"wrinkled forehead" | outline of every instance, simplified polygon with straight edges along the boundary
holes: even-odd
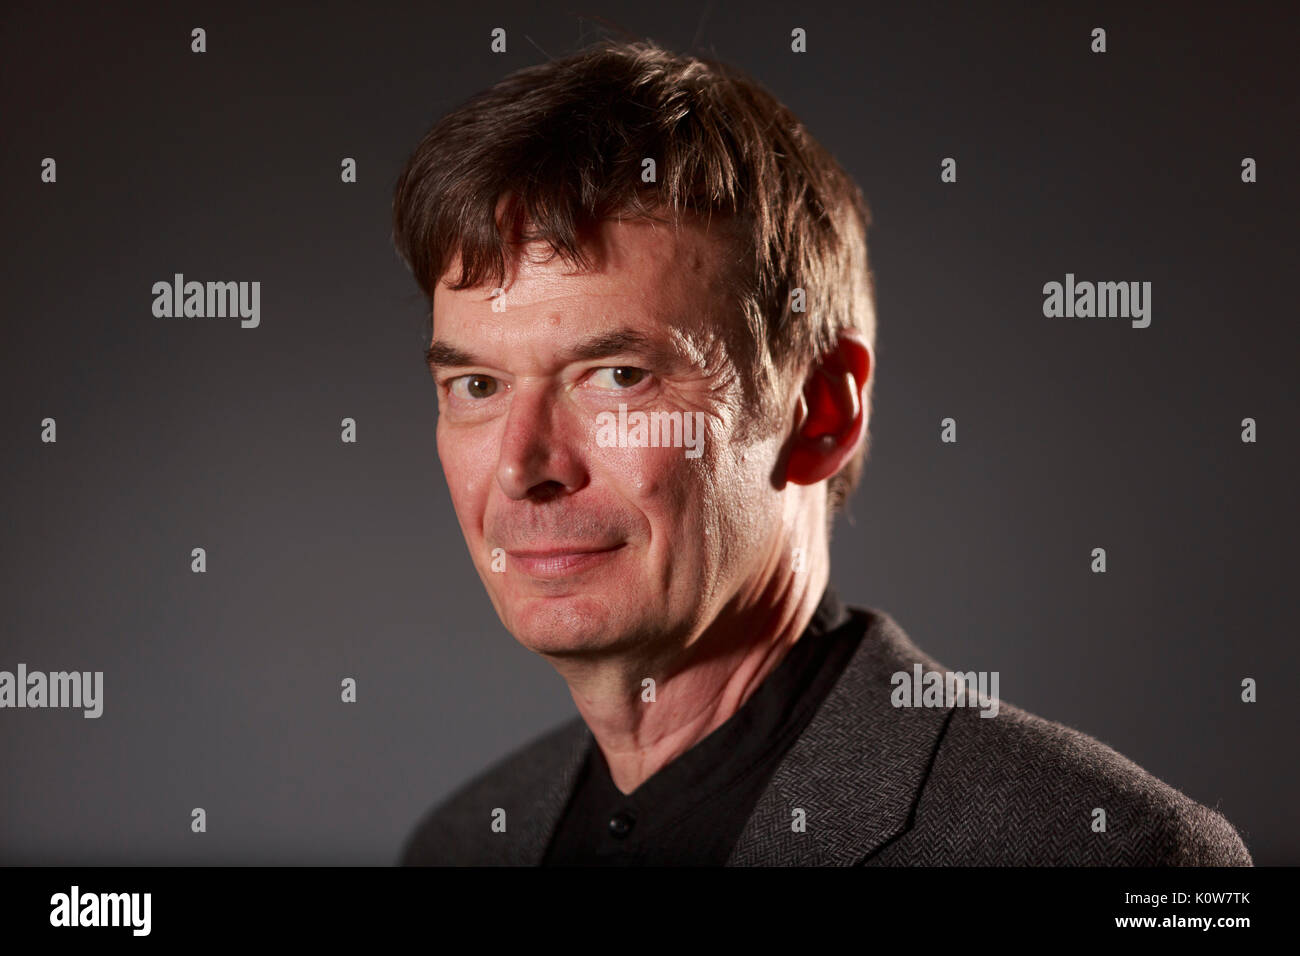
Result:
[[[507,344],[524,330],[567,339],[620,328],[632,328],[676,342],[680,350],[696,353],[700,359],[743,330],[738,288],[737,244],[732,226],[716,218],[710,222],[685,220],[674,223],[639,219],[609,220],[584,235],[582,249],[590,266],[566,263],[544,240],[509,247],[514,254],[503,285],[494,288],[490,282],[465,290],[447,288],[460,274],[460,258],[454,255],[436,290],[433,305],[434,336]]]

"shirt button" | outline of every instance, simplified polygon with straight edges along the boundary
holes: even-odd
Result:
[[[621,839],[627,836],[631,829],[634,823],[634,819],[628,812],[620,812],[613,815],[610,819],[608,825],[610,834],[617,839]]]

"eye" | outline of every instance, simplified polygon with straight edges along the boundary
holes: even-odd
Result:
[[[616,390],[629,388],[639,383],[646,374],[645,370],[632,367],[604,367],[596,370],[592,377],[596,378],[610,372],[609,380],[612,387]]]
[[[456,396],[473,400],[486,398],[496,393],[500,382],[490,376],[479,374],[471,374],[453,378],[448,384],[449,390]]]

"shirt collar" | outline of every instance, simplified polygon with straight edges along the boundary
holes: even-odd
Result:
[[[763,682],[730,718],[626,795],[615,786],[600,746],[593,745],[589,756],[593,783],[612,806],[616,804],[666,826],[720,789],[728,787],[753,768],[766,765],[771,749],[789,744],[781,729],[801,717],[800,710],[818,703],[807,700],[804,692],[816,675],[825,655],[827,637],[852,619],[832,588],[827,586],[808,625]]]

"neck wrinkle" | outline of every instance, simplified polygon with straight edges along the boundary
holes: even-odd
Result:
[[[801,573],[792,571],[787,560],[779,560],[761,587],[733,598],[702,633],[682,649],[681,664],[656,685],[655,703],[641,702],[639,684],[633,697],[625,698],[612,707],[613,725],[597,719],[600,701],[586,702],[571,688],[572,695],[609,768],[611,778],[622,793],[629,793],[730,719],[754,693],[807,630],[829,581],[829,559],[818,554]]]

